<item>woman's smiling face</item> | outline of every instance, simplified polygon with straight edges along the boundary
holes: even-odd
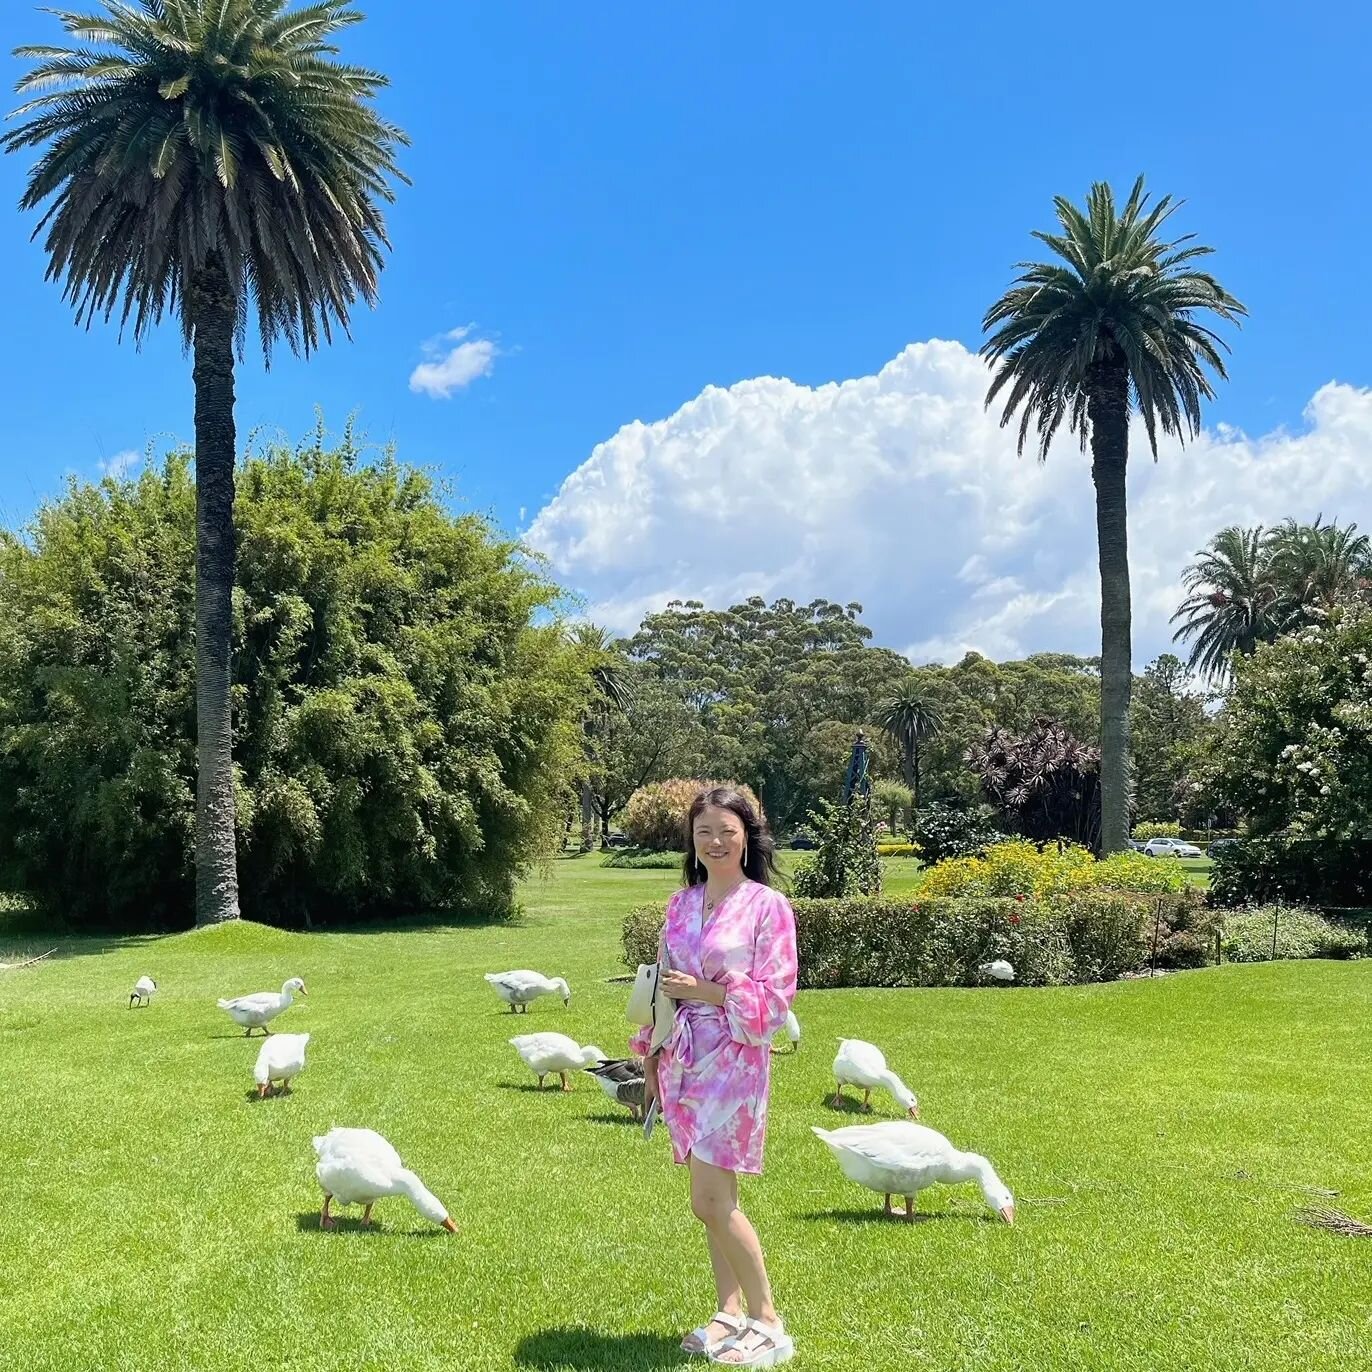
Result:
[[[695,820],[693,828],[693,840],[697,858],[709,874],[719,877],[736,874],[741,868],[746,842],[746,830],[742,821],[732,810],[707,806]]]

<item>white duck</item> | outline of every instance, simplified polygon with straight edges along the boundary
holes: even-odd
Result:
[[[784,1029],[793,1051],[798,1051],[801,1038],[801,1026],[793,1010],[788,1009]],[[773,1048],[774,1053],[781,1051]]]
[[[306,1045],[311,1037],[309,1033],[272,1035],[263,1040],[255,1066],[254,1075],[260,1098],[270,1095],[272,1082],[280,1082],[283,1091],[289,1091],[289,1082],[304,1069]]]
[[[537,972],[525,969],[518,969],[505,972],[484,974],[486,980],[501,998],[509,1004],[512,1014],[521,1010],[527,1014],[527,1004],[540,996],[548,994],[559,994],[567,1007],[570,1003],[571,993],[567,982],[562,978],[548,978]]]
[[[599,1063],[608,1057],[595,1045],[583,1047],[567,1035],[553,1032],[540,1032],[513,1037],[509,1040],[527,1066],[536,1073],[540,1089],[545,1077],[552,1073],[560,1074],[563,1092],[571,1091],[567,1076],[569,1071]]]
[[[318,1157],[316,1175],[325,1194],[320,1223],[322,1229],[333,1229],[336,1222],[330,1213],[330,1202],[336,1200],[342,1205],[364,1204],[362,1225],[370,1225],[373,1203],[384,1196],[406,1195],[425,1218],[454,1234],[457,1228],[443,1205],[403,1163],[393,1147],[386,1139],[370,1129],[333,1127],[327,1135],[314,1137],[313,1144]]]
[[[813,1131],[831,1149],[845,1175],[851,1180],[883,1196],[886,1214],[893,1214],[892,1195],[902,1195],[907,1199],[903,1219],[912,1223],[918,1193],[931,1184],[977,1181],[987,1206],[1012,1225],[1015,1209],[1013,1197],[984,1156],[958,1151],[945,1136],[927,1127],[902,1121],[888,1121],[831,1130],[812,1126]]]
[[[833,1066],[833,1071],[837,1085],[832,1105],[838,1107],[842,1101],[842,1086],[847,1085],[862,1087],[864,1092],[863,1111],[871,1111],[870,1095],[873,1089],[883,1087],[890,1091],[912,1120],[920,1118],[917,1097],[887,1065],[883,1053],[873,1044],[860,1040],[842,1039]]]
[[[293,1004],[293,992],[298,991],[303,997],[308,994],[301,978],[292,978],[283,983],[280,993],[263,992],[230,999],[219,999],[218,1006],[225,1011],[239,1024],[245,1026],[245,1036],[250,1036],[253,1028],[262,1028],[264,1034],[268,1033],[265,1025]]]
[[[135,984],[130,996],[129,1008],[133,1008],[135,1004],[144,1005],[150,1004],[153,993],[157,990],[157,983],[150,976],[141,976]]]
[[[998,959],[979,965],[977,970],[982,976],[1003,982],[1010,982],[1014,980],[1015,972],[1013,965],[1005,959]]]

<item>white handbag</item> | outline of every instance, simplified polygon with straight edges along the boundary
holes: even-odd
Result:
[[[676,1006],[674,1001],[666,995],[661,986],[662,963],[639,964],[626,1011],[628,1021],[641,1026],[651,1025],[653,1029],[649,1052],[656,1053],[670,1037],[673,1030]]]

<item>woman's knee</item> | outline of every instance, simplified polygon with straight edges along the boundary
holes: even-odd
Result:
[[[706,1188],[693,1189],[691,1195],[691,1208],[696,1219],[709,1228],[725,1225],[735,1207],[732,1196],[724,1189]]]

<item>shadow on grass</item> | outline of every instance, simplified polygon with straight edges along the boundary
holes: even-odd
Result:
[[[502,1082],[497,1084],[500,1089],[542,1095],[556,1096],[575,1093],[569,1092],[563,1092],[558,1084],[540,1086],[535,1083],[526,1082],[522,1083],[510,1082]]]
[[[360,1215],[347,1215],[335,1211],[331,1216],[335,1226],[332,1230],[322,1230],[320,1223],[320,1210],[316,1209],[297,1213],[296,1218],[297,1229],[302,1232],[317,1234],[326,1239],[340,1234],[355,1233],[370,1236],[412,1239],[427,1239],[451,1237],[446,1230],[435,1226],[425,1226],[412,1230],[394,1226],[374,1218],[369,1226],[363,1227]]]
[[[852,1115],[864,1120],[879,1121],[885,1117],[874,1108],[864,1108],[860,1098],[844,1094],[838,1097],[836,1102],[833,1091],[826,1091],[820,1098],[819,1103],[833,1113]]]
[[[911,1226],[933,1222],[958,1221],[977,1223],[1001,1222],[988,1213],[980,1215],[958,1211],[940,1212],[916,1212],[912,1221],[907,1221],[902,1213],[888,1216],[880,1205],[870,1208],[803,1212],[798,1218],[818,1222],[832,1222],[861,1225],[872,1224],[907,1225]]]
[[[642,1123],[635,1120],[628,1112],[621,1115],[593,1114],[585,1117],[588,1123],[611,1125],[635,1125],[642,1129]]]
[[[536,1369],[618,1369],[624,1372],[687,1363],[691,1359],[680,1349],[679,1338],[646,1333],[628,1333],[614,1334],[580,1328],[556,1328],[537,1332],[522,1339],[514,1351],[513,1360],[517,1366]]]

